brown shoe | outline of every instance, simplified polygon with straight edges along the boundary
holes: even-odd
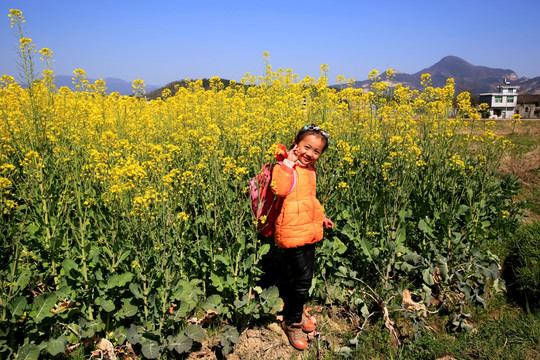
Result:
[[[307,347],[307,340],[306,336],[302,330],[302,323],[294,323],[288,326],[285,320],[282,323],[282,327],[289,340],[290,344],[297,350],[305,350]]]
[[[316,325],[314,321],[313,322],[310,315],[306,312],[305,311],[302,315],[302,330],[307,333],[313,332],[316,328]]]

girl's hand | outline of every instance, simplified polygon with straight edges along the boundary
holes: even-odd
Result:
[[[296,162],[298,159],[298,146],[295,144],[294,148],[289,151],[287,159],[296,163]]]
[[[325,216],[323,222],[323,226],[327,229],[333,229],[335,225],[332,221]]]

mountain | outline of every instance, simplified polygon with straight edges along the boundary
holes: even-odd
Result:
[[[540,77],[536,77],[531,79],[523,78],[519,79],[518,83],[519,87],[518,92],[524,94],[540,94]]]
[[[106,81],[107,93],[118,92],[122,95],[130,95],[133,93],[132,88],[132,83],[116,78],[108,78],[104,79],[105,83]],[[55,80],[55,84],[58,89],[63,86],[67,86],[72,90],[76,89],[72,82],[72,76],[66,75],[56,75]],[[145,88],[147,93],[159,88],[161,86],[151,85],[147,84]],[[92,84],[98,79],[86,79]]]
[[[447,78],[454,78],[456,94],[467,91],[474,95],[484,92],[492,92],[497,90],[497,86],[502,84],[504,79],[508,80],[513,85],[519,86],[518,93],[540,94],[540,76],[530,79],[524,77],[519,78],[513,70],[507,69],[491,68],[483,66],[476,66],[456,56],[446,56],[436,63],[413,74],[408,74],[396,71],[393,82],[402,84],[412,89],[422,90],[421,75],[427,73],[431,74],[432,85],[436,87],[444,87]],[[118,92],[123,95],[132,95],[132,83],[116,78],[106,78],[107,93]],[[145,89],[148,98],[154,98],[160,96],[163,88],[169,88],[174,91],[173,85],[186,86],[181,80],[167,84],[165,87],[147,84]],[[66,86],[73,90],[72,77],[67,75],[56,75],[56,87]],[[371,80],[355,81],[352,87],[370,90]],[[386,81],[386,74],[382,73],[381,79]],[[90,83],[94,83],[96,79],[87,79]],[[332,85],[331,87],[339,88],[339,85]],[[228,80],[221,81],[228,85]]]
[[[177,80],[169,83],[152,91],[146,91],[146,98],[150,100],[154,100],[159,97],[161,97],[164,89],[169,89],[174,97],[177,92],[179,87],[188,87],[190,81],[185,80]],[[202,81],[202,87],[206,90],[212,89],[211,82],[207,77],[202,79],[198,79]],[[225,89],[230,86],[232,80],[226,79],[219,79]],[[248,88],[254,85],[239,84],[235,82],[237,87],[241,87]],[[196,81],[195,79],[191,81]]]
[[[498,85],[502,84],[504,79],[508,80],[513,85],[519,85],[519,93],[540,93],[540,76],[532,79],[519,78],[514,71],[507,69],[491,68],[483,66],[476,66],[456,56],[446,56],[434,65],[423,69],[413,74],[408,74],[399,72],[395,72],[394,83],[400,83],[413,89],[422,89],[421,82],[421,75],[427,73],[431,74],[432,85],[436,87],[444,87],[447,78],[454,78],[456,93],[467,91],[474,95],[484,92],[492,92],[496,90]],[[354,82],[353,87],[368,90],[371,84],[370,80]],[[381,79],[386,81],[386,74],[382,74]]]

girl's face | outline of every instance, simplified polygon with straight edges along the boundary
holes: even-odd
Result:
[[[304,137],[297,145],[297,152],[298,159],[302,164],[306,166],[314,164],[322,153],[326,143],[324,138],[321,135],[311,134]]]

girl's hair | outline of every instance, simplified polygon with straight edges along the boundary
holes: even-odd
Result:
[[[329,136],[327,132],[323,130],[319,127],[313,124],[310,124],[305,126],[299,130],[299,131],[295,137],[293,145],[292,144],[291,149],[308,135],[318,135],[322,137],[325,141],[325,144],[322,151],[324,152],[328,147],[329,145]]]

